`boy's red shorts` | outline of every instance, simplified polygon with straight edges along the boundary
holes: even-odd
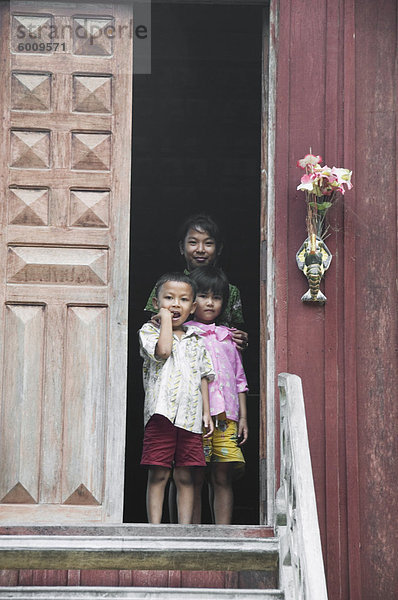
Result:
[[[159,466],[170,468],[173,466],[179,467],[206,466],[202,441],[202,434],[190,432],[176,426],[165,417],[159,414],[154,414],[148,422],[145,428],[141,465],[148,466]]]

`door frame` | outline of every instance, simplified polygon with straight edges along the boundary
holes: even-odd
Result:
[[[275,166],[276,118],[277,27],[278,23],[276,2],[271,0],[268,8],[264,9],[263,22],[262,95],[261,167],[261,204],[260,227],[260,466],[260,523],[274,527],[275,512],[277,436],[276,431],[277,424],[276,413],[277,386],[275,352],[275,199]]]

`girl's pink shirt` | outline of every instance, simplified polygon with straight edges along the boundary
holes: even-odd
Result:
[[[228,419],[235,421],[239,421],[239,399],[238,394],[248,390],[247,380],[243,368],[241,356],[233,341],[232,336],[234,329],[223,326],[218,326],[214,324],[206,324],[194,321],[188,321],[185,325],[193,325],[201,330],[205,345],[211,356],[216,375],[213,381],[209,382],[209,395],[210,411],[211,415],[216,415],[225,412]]]

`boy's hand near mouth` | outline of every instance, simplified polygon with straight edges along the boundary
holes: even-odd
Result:
[[[162,307],[157,314],[152,317],[151,321],[160,326],[160,332],[159,339],[156,346],[155,353],[156,357],[162,359],[167,359],[171,355],[172,349],[173,339],[172,318],[173,316],[170,310]]]

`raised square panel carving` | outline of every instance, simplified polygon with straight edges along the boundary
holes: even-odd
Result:
[[[97,505],[102,502],[104,463],[104,437],[106,408],[107,358],[108,344],[107,335],[108,311],[107,307],[91,306],[69,306],[67,310],[67,328],[65,354],[65,371],[68,375],[65,381],[63,443],[62,497],[64,504]]]
[[[7,277],[8,283],[52,284],[69,285],[88,285],[101,286],[107,284],[107,249],[96,249],[61,247],[28,247],[10,246],[8,252]]]
[[[109,223],[109,209],[110,191],[70,190],[70,202],[69,225],[73,227],[108,227]]]
[[[112,55],[113,49],[113,39],[115,35],[114,19],[110,17],[92,17],[88,18],[80,17],[75,17],[73,23],[73,45],[74,53],[78,55],[101,56],[108,56]]]
[[[11,167],[40,169],[45,168],[49,168],[50,164],[50,131],[26,130],[11,130]]]
[[[110,169],[111,157],[111,132],[97,133],[86,133],[72,132],[72,169],[79,170],[86,170],[107,171]]]
[[[111,76],[91,76],[73,75],[73,110],[77,112],[92,113],[110,113],[112,104],[111,87]]]
[[[48,224],[49,194],[49,190],[45,188],[10,188],[8,191],[8,223],[18,225],[42,226]]]
[[[40,44],[54,41],[49,36],[54,33],[53,19],[51,15],[28,15],[13,15],[12,20],[11,46],[13,52],[33,53],[37,54],[40,49]]]
[[[38,495],[40,468],[40,442],[42,423],[43,373],[43,361],[45,330],[45,307],[41,305],[5,305],[5,326],[4,336],[7,341],[7,350],[4,354],[2,368],[3,373],[2,408],[0,416],[0,454],[1,458],[0,479],[0,503],[38,503]]]
[[[47,73],[27,73],[13,72],[11,82],[11,107],[13,110],[34,111],[49,111],[51,107],[51,74]]]

